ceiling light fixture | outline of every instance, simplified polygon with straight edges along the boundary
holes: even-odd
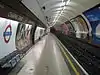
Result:
[[[71,0],[67,0],[67,2],[66,2],[63,0],[62,0],[62,4],[63,2],[64,4],[63,8],[62,6],[59,7],[63,9],[59,11],[61,12],[57,13],[57,18],[56,16],[54,20],[53,23],[54,21],[53,27],[55,25],[58,20],[61,16],[65,9],[65,6],[68,5]]]

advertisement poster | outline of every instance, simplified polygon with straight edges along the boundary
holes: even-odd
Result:
[[[70,22],[72,23],[75,30],[76,36],[77,38],[81,38],[80,29],[78,24],[76,20],[75,19],[71,19]]]
[[[20,23],[16,21],[11,20],[3,18],[0,17],[0,59],[1,59],[6,56],[13,52],[13,51],[17,50],[21,50],[31,44],[31,42],[30,37],[31,39],[30,35],[32,27],[32,25]]]
[[[92,33],[91,31],[92,35],[93,43],[96,44],[100,44],[100,5],[98,6],[97,6],[89,10],[85,11],[87,12],[82,13],[86,16],[90,23],[92,28]]]
[[[32,26],[32,25],[27,24],[19,23],[17,28],[16,37],[16,48],[19,50],[21,50],[30,44],[30,34]]]
[[[24,48],[24,43],[23,43],[25,39],[25,24],[21,23],[19,23],[17,28],[16,37],[16,47],[19,51],[20,50]]]
[[[39,27],[37,27],[35,31],[35,36],[34,40],[35,42],[44,34],[44,30],[46,29]]]
[[[26,24],[25,32],[25,36],[28,46],[31,42],[31,39],[30,34],[31,36],[30,32],[31,34],[32,25]]]
[[[83,29],[82,30],[86,32],[88,32],[88,28],[89,29],[87,24],[83,17],[80,15],[76,17],[77,22],[80,24]]]
[[[69,32],[70,32],[74,33],[75,31],[75,30],[72,24],[68,21],[64,23],[68,26]]]
[[[70,34],[69,33],[69,30],[68,25],[66,25],[65,23],[60,26],[61,27],[61,31],[66,35]]]
[[[86,38],[90,39],[89,38],[88,34],[89,30],[88,25],[87,24],[83,17],[80,15],[75,18],[75,19],[77,22],[80,28],[81,34],[81,38],[85,39]]]
[[[0,59],[9,54],[10,53],[11,53],[16,50],[15,39],[16,35],[16,31],[18,23],[18,22],[10,20],[4,18],[0,18]]]

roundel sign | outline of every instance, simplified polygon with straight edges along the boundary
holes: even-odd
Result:
[[[12,33],[12,28],[10,24],[6,27],[6,28],[3,34],[4,39],[5,43],[8,43],[10,40]]]

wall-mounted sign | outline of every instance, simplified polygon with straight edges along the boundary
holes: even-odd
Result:
[[[0,16],[0,59],[6,56],[10,53],[11,53],[16,50],[15,40],[17,27],[18,26],[18,22],[17,21],[13,21],[8,19],[2,18]]]
[[[6,27],[6,28],[3,34],[5,43],[8,43],[10,40],[12,33],[12,28],[10,24]]]

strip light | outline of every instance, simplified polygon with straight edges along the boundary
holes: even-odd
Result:
[[[57,14],[57,18],[56,16],[54,20],[53,23],[54,21],[53,27],[55,25],[58,20],[61,16],[64,11],[65,7],[65,5],[68,5],[71,0],[67,0],[67,2],[64,2],[64,0],[62,0],[62,4],[63,2],[65,4],[63,8],[62,6],[59,7],[63,9]]]

